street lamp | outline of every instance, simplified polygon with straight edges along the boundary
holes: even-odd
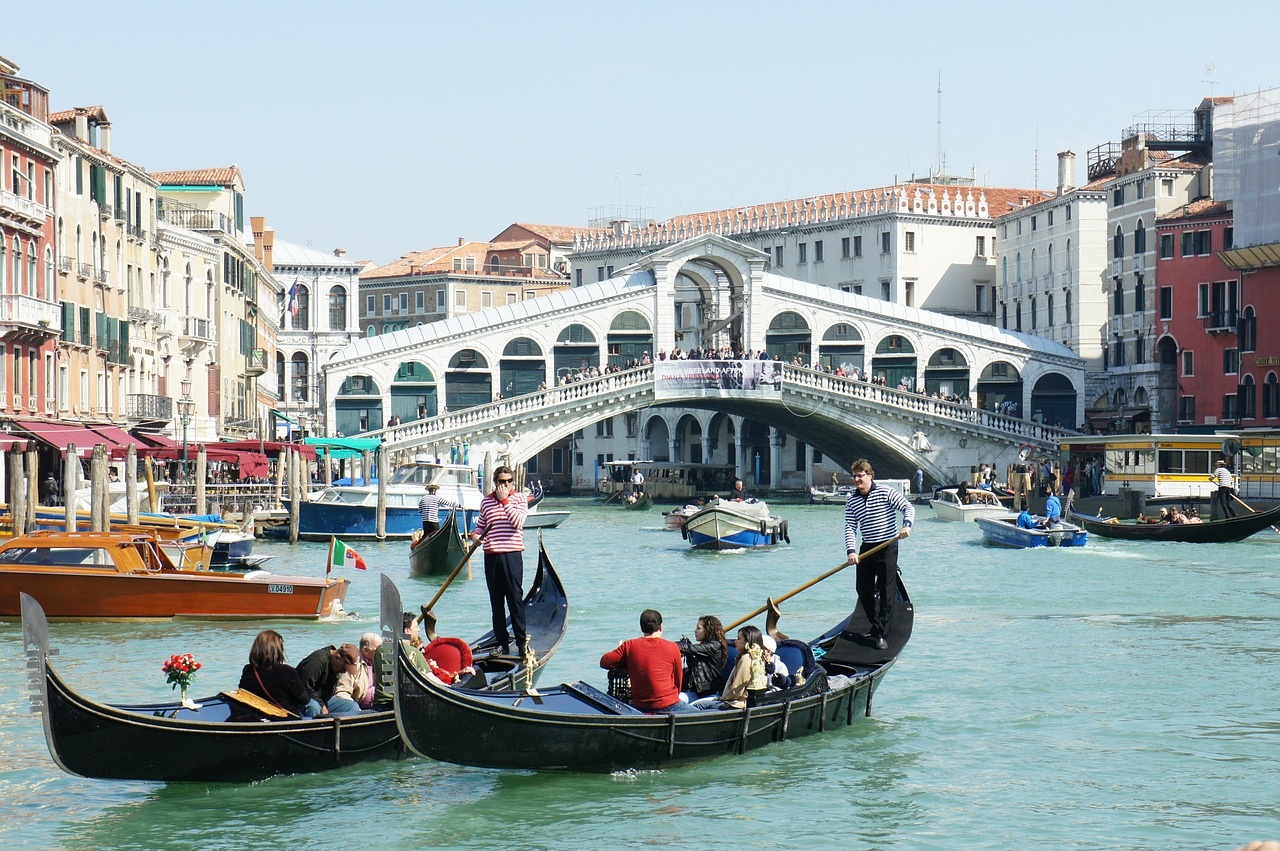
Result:
[[[190,397],[192,382],[188,377],[181,382],[182,395],[178,402],[179,419],[182,427],[182,457],[185,474],[186,463],[188,459],[187,431],[194,414],[194,400]]]

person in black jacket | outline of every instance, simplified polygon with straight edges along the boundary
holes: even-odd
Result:
[[[259,696],[280,707],[307,718],[318,717],[323,711],[322,706],[314,699],[303,685],[296,670],[285,662],[284,644],[282,636],[274,630],[263,630],[255,639],[249,655],[249,663],[244,666],[238,687]]]
[[[330,645],[320,648],[308,655],[295,669],[304,687],[313,698],[323,705],[332,697],[337,684],[338,676],[349,665],[359,664],[358,648],[351,644],[345,644],[340,648]]]
[[[685,661],[687,668],[680,697],[686,703],[718,693],[720,689],[727,656],[727,643],[722,622],[714,615],[704,615],[698,619],[695,629],[695,642],[683,636],[676,642]]]

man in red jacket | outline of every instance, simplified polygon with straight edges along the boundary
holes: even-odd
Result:
[[[691,707],[678,699],[682,677],[682,660],[678,645],[663,638],[663,617],[657,610],[645,609],[640,616],[641,637],[623,641],[619,646],[601,657],[600,666],[605,669],[626,667],[631,685],[632,705],[648,713],[663,713],[688,711]]]

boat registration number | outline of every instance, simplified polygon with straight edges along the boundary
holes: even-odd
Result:
[[[292,594],[294,591],[294,586],[282,584],[268,584],[268,593],[279,594]]]

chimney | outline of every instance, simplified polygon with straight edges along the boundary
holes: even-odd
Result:
[[[99,149],[110,154],[110,124],[98,124],[99,136]]]
[[[342,248],[335,248],[333,251],[334,256],[338,258],[345,258],[346,250]]]
[[[1057,192],[1059,196],[1071,191],[1075,188],[1074,180],[1075,160],[1075,154],[1069,150],[1058,153],[1058,171]]]
[[[74,118],[75,138],[80,141],[87,143],[89,134],[88,129],[88,116],[84,111],[77,110]]]
[[[459,237],[457,241],[457,245],[460,247],[464,245],[465,243],[465,238],[463,237]]]

